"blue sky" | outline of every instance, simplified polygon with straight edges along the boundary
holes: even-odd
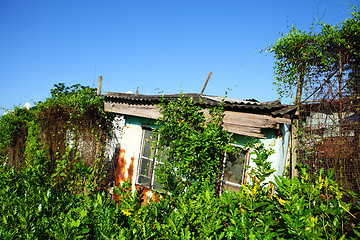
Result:
[[[273,85],[274,77],[273,71],[274,59],[272,54],[260,53],[260,50],[277,41],[279,34],[288,32],[287,26],[294,24],[302,30],[308,30],[312,23],[320,18],[331,25],[344,21],[352,10],[351,5],[359,5],[359,0],[304,0],[300,1],[286,0],[271,1],[209,0],[184,0],[180,1],[164,0],[111,1],[71,0],[51,1],[0,0],[0,73],[1,77],[0,98],[0,107],[7,108],[45,100],[54,84],[62,82],[68,86],[79,84],[96,87],[98,75],[103,75],[103,92],[135,92],[138,85],[140,94],[157,94],[159,90],[165,93],[190,92],[200,93],[209,72],[213,73],[204,94],[223,96],[226,90],[230,98],[243,99],[255,98],[260,101],[270,101],[278,98]]]

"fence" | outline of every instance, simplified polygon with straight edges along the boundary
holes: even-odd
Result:
[[[301,162],[308,165],[311,173],[316,172],[323,168],[326,170],[334,170],[334,178],[345,188],[360,194],[360,143],[359,139],[360,119],[360,98],[348,98],[343,99],[312,102],[303,104],[300,109],[299,157]]]

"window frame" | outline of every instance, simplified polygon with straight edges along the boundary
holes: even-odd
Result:
[[[143,151],[145,144],[146,139],[145,138],[145,134],[147,130],[153,133],[153,129],[144,127],[142,127],[141,145],[140,147],[139,158],[137,168],[136,184],[143,187],[156,191],[160,191],[160,189],[154,189],[155,181],[155,169],[158,164],[162,165],[164,164],[162,161],[155,157],[158,153],[158,149],[156,148],[151,152],[150,156],[154,157],[147,157],[143,156]],[[226,167],[227,154],[225,152],[222,166],[222,170],[220,182],[220,195],[224,190],[224,184],[234,187],[239,188],[245,183],[246,175],[246,168],[248,164],[249,158],[249,149],[244,149],[244,147],[240,145],[234,144],[230,144],[233,146],[240,149],[245,155],[245,160],[243,164],[242,177],[242,183],[240,184],[224,180]],[[144,176],[141,172],[142,162],[142,158],[150,161],[152,165],[150,169],[150,177]],[[143,183],[139,183],[139,177],[143,176],[149,179],[149,187]],[[150,136],[154,136],[153,134]]]
[[[249,149],[244,149],[244,147],[240,145],[236,144],[230,144],[233,146],[237,148],[238,148],[245,153],[245,159],[243,164],[242,177],[242,183],[240,184],[224,180],[225,175],[226,161],[227,157],[227,153],[225,152],[223,161],[221,178],[220,183],[220,192],[221,194],[224,190],[224,184],[230,185],[230,186],[238,188],[242,188],[240,187],[245,183],[246,175],[246,168],[248,164],[249,158]]]
[[[156,165],[161,165],[165,164],[162,161],[155,157],[159,151],[156,147],[153,152],[152,148],[151,150],[150,157],[145,157],[143,154],[143,150],[145,145],[145,141],[148,141],[145,138],[146,131],[150,131],[152,133],[151,136],[154,136],[153,131],[153,129],[151,128],[142,127],[141,145],[140,147],[139,158],[137,168],[136,184],[146,188],[148,188],[152,190],[158,191],[160,190],[154,189],[155,181],[155,173]],[[150,161],[152,165],[149,170],[150,172],[150,179],[149,186],[147,186],[143,183],[139,183],[139,177],[144,177],[148,178],[148,177],[141,174],[142,160],[146,159]],[[158,138],[155,140],[158,140],[159,136]]]

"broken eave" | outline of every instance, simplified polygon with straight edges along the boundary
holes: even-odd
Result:
[[[223,121],[223,127],[230,132],[246,136],[261,138],[265,138],[262,129],[278,129],[280,124],[291,124],[290,116],[295,109],[291,107],[282,105],[278,102],[262,103],[255,101],[228,99],[224,99],[224,105],[225,111]],[[151,119],[158,119],[161,115],[157,104],[161,102],[164,97],[166,101],[177,100],[181,94],[163,95],[140,95],[120,93],[109,93],[104,95],[105,99],[105,111],[121,114]],[[202,95],[191,93],[184,93],[184,97],[192,97],[198,104],[204,108],[204,113],[207,118],[211,118],[208,112],[208,108],[209,108],[219,105],[223,100],[222,98],[213,96]]]

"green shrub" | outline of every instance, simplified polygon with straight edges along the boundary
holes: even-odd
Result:
[[[251,147],[257,167],[250,171],[247,184],[242,186],[239,192],[226,191],[221,194],[214,186],[215,171],[212,177],[191,178],[184,181],[186,189],[180,185],[180,191],[158,193],[158,198],[146,204],[142,203],[140,191],[132,192],[130,183],[125,182],[122,186],[114,188],[122,200],[116,203],[106,196],[105,192],[97,191],[96,187],[99,182],[98,174],[101,169],[85,165],[77,154],[79,161],[67,168],[73,150],[67,144],[64,154],[59,153],[57,157],[57,167],[50,173],[51,159],[46,148],[41,144],[42,139],[41,128],[33,118],[36,114],[26,111],[35,111],[22,109],[23,115],[13,115],[13,117],[25,116],[21,121],[26,122],[26,146],[22,160],[23,164],[19,169],[4,163],[5,157],[0,167],[0,239],[217,239],[358,239],[360,226],[355,217],[360,208],[344,201],[344,190],[326,173],[321,172],[311,179],[304,169],[299,178],[290,179],[279,177],[271,184],[263,181],[273,172],[267,159],[272,152],[259,145]],[[16,126],[5,126],[19,121],[13,121],[12,116],[0,119],[0,129],[4,132],[19,133]],[[214,126],[213,130],[223,136],[228,136],[221,129]],[[186,166],[197,159],[191,158],[179,166]],[[86,194],[80,194],[78,189],[85,186],[87,190]],[[183,156],[187,156],[186,147],[179,150]],[[9,143],[5,136],[2,147]],[[201,146],[201,137],[198,142],[193,146]],[[200,132],[208,131],[199,125]],[[226,146],[221,146],[217,149],[223,150]],[[183,125],[174,120],[173,124]],[[212,139],[206,135],[208,143]],[[212,172],[211,165],[207,171]]]

